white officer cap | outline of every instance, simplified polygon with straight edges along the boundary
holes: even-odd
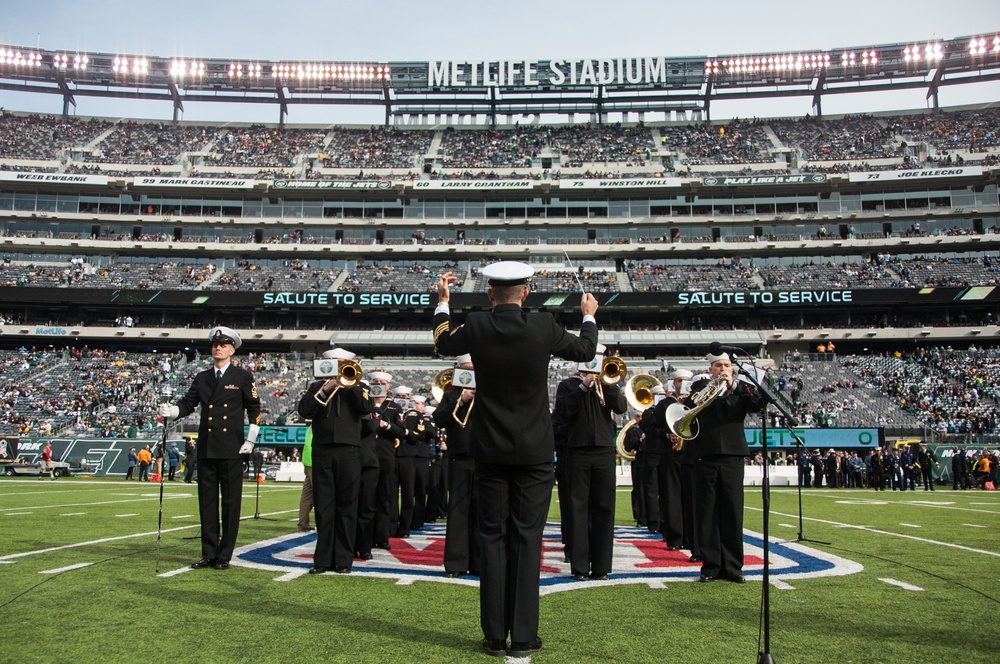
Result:
[[[392,375],[384,371],[374,371],[368,374],[368,376],[371,381],[382,380],[391,383],[392,379]]]
[[[407,386],[399,386],[391,390],[393,394],[398,396],[404,394],[412,394],[412,388]]]
[[[526,283],[529,278],[534,274],[534,269],[529,265],[515,261],[502,261],[487,266],[482,269],[482,274],[488,279],[488,283],[492,286],[511,286]]]
[[[238,333],[230,328],[222,326],[217,326],[211,330],[209,338],[213,344],[217,343],[228,344],[234,345],[234,349],[238,349],[242,344],[241,339]]]
[[[668,375],[668,380],[673,380],[680,379],[684,380],[691,379],[693,375],[691,371],[684,369],[678,369]]]
[[[341,348],[335,348],[324,351],[321,355],[323,359],[351,360],[355,358],[356,354]]]

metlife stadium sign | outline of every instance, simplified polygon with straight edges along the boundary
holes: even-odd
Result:
[[[652,86],[667,84],[668,66],[666,57],[641,57],[637,58],[562,60],[452,61],[428,61],[428,86],[432,88],[557,87],[611,85],[633,85]]]

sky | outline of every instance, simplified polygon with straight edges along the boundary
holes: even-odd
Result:
[[[450,0],[358,2],[265,2],[254,0],[226,3],[185,0],[164,3],[91,0],[5,2],[0,43],[18,46],[192,58],[234,58],[272,60],[361,60],[382,61],[571,59],[655,56],[708,56],[769,51],[779,52],[943,39],[1000,31],[999,0],[837,0],[822,3],[778,0],[763,2],[678,2],[674,0],[507,0],[491,3]],[[924,89],[889,93],[827,96],[823,101],[823,114],[928,108]],[[182,120],[278,122],[276,105],[186,103]],[[804,97],[785,100],[753,100],[712,106],[712,118],[802,116],[810,111],[811,99]],[[78,98],[75,114],[171,119],[170,103]],[[291,106],[286,123],[380,123],[384,118],[382,108]],[[1000,81],[981,85],[942,87],[941,106],[1000,101]],[[0,105],[10,110],[61,113],[61,97],[0,91]]]

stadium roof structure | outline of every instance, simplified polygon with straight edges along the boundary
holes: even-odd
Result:
[[[420,115],[486,115],[493,123],[500,114],[588,114],[696,111],[709,118],[712,101],[809,96],[818,115],[822,115],[822,97],[831,94],[923,88],[936,109],[940,87],[1000,80],[1000,31],[942,40],[848,46],[824,50],[775,50],[753,53],[674,57],[665,56],[564,60],[439,61],[413,62],[332,61],[277,61],[221,58],[195,59],[136,54],[49,50],[0,44],[0,89],[62,96],[64,115],[79,97],[110,97],[168,101],[173,105],[175,121],[187,102],[210,102],[276,104],[281,125],[291,104],[384,106],[387,125],[393,117]]]

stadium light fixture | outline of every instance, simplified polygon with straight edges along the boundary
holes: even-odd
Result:
[[[767,74],[791,72],[814,71],[829,68],[831,57],[829,53],[800,53],[798,54],[777,54],[741,56],[719,60],[711,60],[706,63],[706,74],[718,72],[717,67],[721,67],[725,74],[737,76],[748,74]]]
[[[923,61],[929,63],[933,63],[939,61],[943,58],[944,50],[940,42],[911,45],[904,47],[904,61],[913,64],[918,64]]]
[[[854,67],[860,65],[864,67],[878,65],[878,52],[874,49],[866,49],[859,53],[855,51],[845,51],[841,56],[841,65],[844,67]]]
[[[149,63],[147,59],[143,57],[137,57],[130,59],[126,56],[116,56],[113,61],[112,71],[118,74],[126,74],[130,72],[137,75],[143,75],[148,74],[149,68]]]
[[[391,73],[390,66],[382,65],[339,63],[288,63],[278,62],[271,65],[270,73],[273,78],[282,79],[296,79],[310,81],[362,81],[389,80]],[[236,77],[239,68],[230,66],[230,75]]]
[[[244,76],[251,78],[257,78],[261,77],[262,67],[260,63],[250,63],[230,62],[228,70],[228,77],[233,78],[240,79]]]
[[[1000,53],[1000,36],[995,36],[991,38],[987,37],[971,38],[969,45],[969,52],[972,57],[984,55],[989,52],[996,54]]]
[[[23,53],[19,50],[7,49],[0,49],[0,63],[20,67],[39,67],[41,64],[42,57],[39,53],[31,52]]]

